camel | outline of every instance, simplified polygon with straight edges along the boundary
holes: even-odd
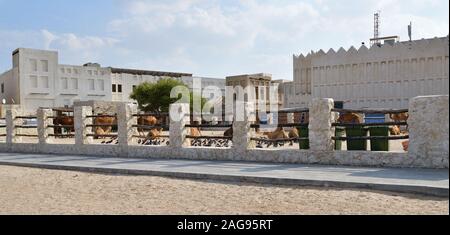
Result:
[[[409,116],[409,114],[407,113],[399,113],[395,114],[390,114],[390,119],[391,119],[395,122],[406,122],[408,120]]]
[[[141,116],[143,117],[139,117],[137,121],[137,124],[141,126],[154,126],[158,124],[159,122],[157,118],[153,116]],[[145,129],[140,127],[136,129],[143,137],[144,135]]]
[[[363,118],[360,114],[354,113],[342,113],[344,114],[340,114],[338,121],[339,123],[346,124],[360,124],[364,122]]]
[[[282,127],[278,127],[275,131],[271,132],[264,132],[263,135],[266,135],[270,140],[283,139],[288,139],[289,137],[287,132],[283,130],[283,128]]]
[[[95,134],[98,135],[107,135],[111,133],[112,129],[113,126],[117,124],[117,118],[115,117],[96,117],[94,120],[94,125],[108,125],[106,126],[99,126],[95,127]],[[102,137],[96,137],[96,139],[97,139]]]
[[[409,147],[409,140],[407,141],[402,142],[402,144],[404,151],[408,151]]]
[[[393,135],[397,136],[401,134],[401,132],[400,127],[395,125],[396,126],[393,126],[389,128],[390,130],[390,134]]]
[[[300,134],[299,136],[299,132],[297,128],[293,128],[288,134],[289,138],[299,138]]]
[[[75,131],[74,128],[74,119],[75,118],[64,115],[61,115],[52,120],[54,125],[72,126],[71,128],[63,127],[55,127],[54,130],[55,134],[62,134],[62,130],[66,130],[65,131],[70,133]]]

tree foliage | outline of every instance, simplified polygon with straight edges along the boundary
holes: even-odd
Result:
[[[186,86],[185,84],[177,80],[171,79],[163,79],[155,83],[145,82],[136,87],[130,96],[130,98],[138,101],[139,109],[145,112],[165,113],[169,112],[169,108],[170,104],[177,102],[181,98],[181,94],[178,98],[170,98],[170,96],[172,89],[178,86]],[[200,94],[193,94],[191,91],[190,96],[190,106],[192,111],[194,97],[200,97]],[[201,97],[201,106],[203,107],[207,100]]]

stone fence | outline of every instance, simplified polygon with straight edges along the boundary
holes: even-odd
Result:
[[[51,136],[53,129],[48,127],[51,123],[52,110],[46,109],[37,110],[39,143],[35,144],[21,143],[21,137],[16,136],[15,125],[18,125],[15,118],[21,114],[15,109],[9,109],[6,113],[6,143],[0,143],[0,152],[68,154],[122,157],[164,159],[183,159],[262,162],[359,166],[386,167],[448,168],[449,140],[449,96],[426,96],[413,98],[410,102],[408,123],[410,141],[408,153],[392,152],[352,151],[335,151],[333,138],[334,132],[333,124],[337,115],[333,111],[334,103],[333,99],[314,99],[309,108],[309,136],[310,150],[290,149],[250,149],[252,133],[249,121],[235,121],[233,125],[233,145],[229,148],[201,148],[189,146],[186,136],[190,134],[186,125],[190,122],[189,115],[182,115],[180,120],[170,120],[170,146],[146,146],[134,145],[135,126],[138,120],[132,115],[137,113],[137,106],[130,104],[119,104],[117,108],[118,136],[118,145],[104,145],[92,144],[92,137],[87,136],[92,133],[92,118],[88,118],[93,112],[92,107],[82,106],[76,106],[74,111],[75,131],[75,144],[53,144]],[[170,108],[186,114],[190,111],[188,104],[174,104]],[[250,115],[246,115],[244,120],[248,120]]]

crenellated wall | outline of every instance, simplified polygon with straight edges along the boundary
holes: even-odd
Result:
[[[386,44],[369,48],[363,45],[358,49],[352,47],[348,50],[341,48],[337,51],[330,49],[327,53],[322,50],[304,55],[294,55],[294,83],[286,85],[292,87],[285,98],[287,107],[293,107],[304,106],[310,102],[312,98],[332,98],[338,101],[344,101],[347,108],[408,108],[409,99],[416,96],[449,94],[449,38],[445,37],[406,42],[400,42],[392,45]]]

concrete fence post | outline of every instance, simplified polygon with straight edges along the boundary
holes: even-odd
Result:
[[[53,110],[51,109],[43,109],[41,108],[37,110],[37,121],[39,144],[46,144],[51,143],[51,140],[49,135],[54,134],[54,130],[53,128],[49,128],[48,126],[53,124],[53,119],[49,118],[49,117],[53,116]]]
[[[75,106],[74,109],[74,116],[75,138],[75,144],[77,145],[92,144],[93,142],[93,137],[89,137],[85,135],[90,134],[92,134],[93,127],[87,127],[87,125],[92,125],[93,121],[92,118],[87,118],[87,116],[89,116],[93,114],[92,107],[88,106]]]
[[[16,125],[20,125],[20,120],[16,119],[17,116],[19,116],[20,112],[17,108],[12,107],[12,108],[7,110],[5,115],[6,129],[6,135],[7,133],[6,139],[6,143],[10,144],[13,143],[18,143],[22,142],[22,138],[15,135],[17,134]]]
[[[408,154],[410,158],[418,160],[415,164],[424,165],[429,167],[448,168],[449,148],[449,95],[444,96],[426,96],[416,97],[410,100],[408,124],[410,140]]]
[[[312,100],[309,110],[309,131],[310,149],[313,151],[333,151],[334,147],[334,142],[332,138],[334,134],[334,128],[331,126],[334,121],[334,115],[332,112],[334,105],[334,99],[326,99],[316,98]]]
[[[127,148],[133,141],[133,136],[136,135],[137,129],[132,126],[137,125],[137,118],[132,115],[137,113],[137,105],[125,103],[120,103],[117,108],[118,114],[117,113],[118,131],[118,142],[119,146],[124,147],[125,154],[128,151]]]
[[[170,120],[170,125],[169,130],[170,134],[170,147],[181,148],[185,146],[189,146],[190,141],[185,137],[190,134],[190,129],[185,126],[190,123],[190,109],[189,104],[179,103],[175,104],[171,104],[169,112],[170,112],[169,118]]]
[[[233,140],[232,138],[233,145],[233,149],[238,152],[244,152],[251,148],[255,147],[256,145],[251,139],[254,131],[251,127],[252,122],[256,121],[255,107],[253,103],[247,102],[243,104],[245,109],[243,120],[239,120],[239,118],[235,118],[233,125]]]

